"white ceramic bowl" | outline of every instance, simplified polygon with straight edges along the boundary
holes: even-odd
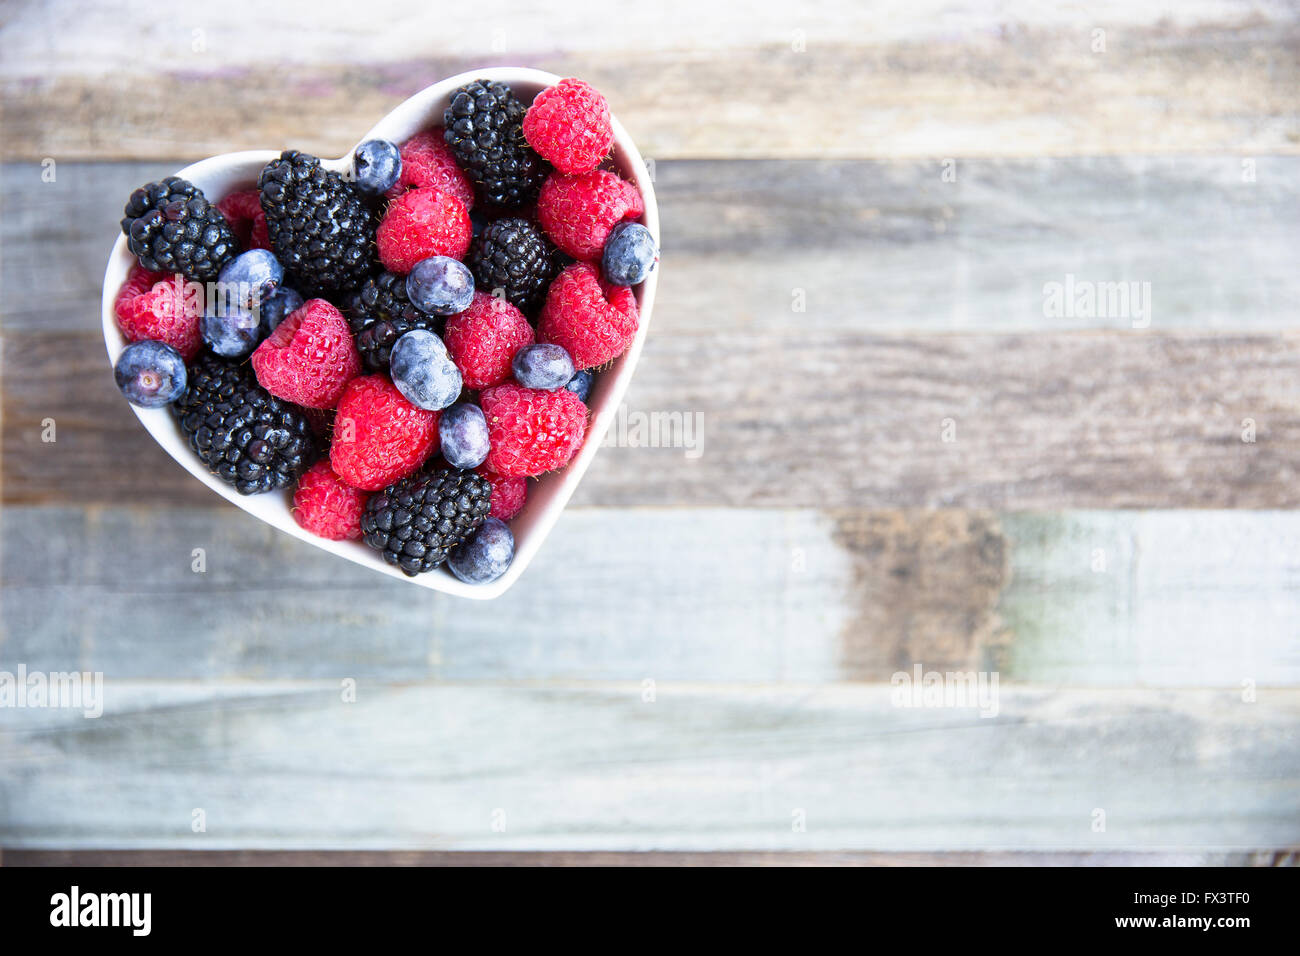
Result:
[[[657,268],[636,291],[640,312],[640,326],[631,347],[608,368],[597,374],[588,403],[591,415],[583,446],[565,469],[529,481],[529,498],[522,512],[509,523],[517,544],[513,563],[502,577],[485,585],[465,584],[443,567],[411,578],[384,562],[377,552],[358,541],[336,542],[318,538],[300,527],[292,516],[290,490],[244,497],[210,473],[187,444],[169,409],[143,409],[131,406],[143,426],[164,450],[197,479],[222,497],[268,524],[339,557],[413,584],[465,597],[491,600],[508,589],[533,560],[598,450],[628,386],[647,335],[658,274]],[[506,82],[524,102],[561,77],[534,69],[503,67],[477,70],[448,78],[415,94],[383,118],[357,142],[380,138],[400,143],[424,128],[440,124],[453,89],[479,78]],[[213,202],[235,190],[254,186],[260,170],[280,153],[277,149],[223,154],[186,166],[175,174],[196,183]],[[102,325],[109,361],[114,364],[127,343],[117,327],[113,302],[134,260],[120,234],[108,259],[102,294]],[[645,201],[644,223],[659,242],[659,225],[654,189],[644,162],[631,138],[615,118],[614,165],[621,175],[637,185]],[[342,159],[322,161],[324,166],[342,172],[351,167],[351,149]]]

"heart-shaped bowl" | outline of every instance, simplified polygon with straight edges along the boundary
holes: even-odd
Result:
[[[516,554],[507,572],[491,583],[475,585],[461,582],[444,567],[409,578],[361,541],[331,541],[317,537],[299,526],[291,514],[291,491],[244,496],[211,474],[191,449],[168,408],[146,409],[130,406],[155,441],[187,471],[218,494],[269,525],[331,553],[384,574],[431,589],[470,598],[493,599],[508,590],[533,560],[601,445],[631,379],[648,332],[658,274],[658,268],[635,290],[640,316],[639,329],[629,349],[595,377],[588,403],[590,418],[583,446],[565,468],[529,481],[529,497],[523,510],[509,523],[516,542]],[[378,138],[400,143],[425,128],[442,124],[442,115],[455,89],[478,78],[505,82],[524,103],[561,78],[545,71],[512,67],[495,67],[459,74],[428,87],[402,102],[357,142]],[[226,153],[187,166],[174,173],[196,184],[213,203],[233,191],[253,187],[263,166],[280,155],[278,150]],[[114,364],[127,343],[118,328],[113,303],[135,259],[120,234],[107,261],[102,298],[102,327],[109,360]],[[641,221],[659,241],[658,213],[651,176],[633,141],[615,117],[613,163],[617,172],[640,188],[646,210]],[[321,161],[323,166],[341,173],[350,170],[352,149],[342,159]]]

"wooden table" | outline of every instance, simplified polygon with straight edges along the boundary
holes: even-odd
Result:
[[[12,862],[87,859],[89,851],[403,851],[388,861],[573,860],[573,853],[685,852],[684,862],[1292,862],[1300,837],[1300,280],[1300,16],[1285,4],[1134,5],[1116,0],[1053,11],[1032,3],[751,4],[731,13],[680,0],[636,6],[615,26],[510,0],[460,12],[409,0],[368,24],[338,0],[286,12],[251,0],[179,5],[166,18],[75,0],[11,4],[0,29],[2,462],[0,670],[104,672],[105,715],[0,707],[0,841]],[[115,392],[98,332],[100,279],[124,198],[133,187],[215,151],[290,146],[335,156],[400,99],[445,75],[496,63],[526,64],[593,81],[654,163],[665,238],[655,324],[626,405],[631,416],[680,412],[702,428],[688,447],[606,447],[535,565],[504,599],[477,605],[403,586],[276,533],[211,495],[155,447]],[[916,668],[998,675],[998,710],[898,707],[889,680]],[[1053,283],[1143,293],[1105,318],[1052,305]]]

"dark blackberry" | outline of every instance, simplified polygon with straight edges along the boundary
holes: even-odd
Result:
[[[249,495],[291,486],[318,456],[318,447],[307,419],[300,408],[274,397],[258,385],[250,366],[204,353],[188,370],[188,386],[172,408],[190,445],[213,474],[237,489],[242,494]]]
[[[478,80],[457,89],[444,113],[444,139],[470,178],[480,189],[486,202],[502,206],[518,206],[534,201],[550,167],[528,145],[523,135],[522,124],[526,109],[505,83]]]
[[[366,544],[381,552],[385,561],[399,567],[409,576],[431,570],[444,562],[451,551],[463,542],[483,523],[491,508],[491,485],[488,480],[470,471],[442,469],[400,480],[371,497],[361,518],[361,527]]]
[[[348,299],[346,312],[356,345],[366,371],[374,373],[388,371],[392,346],[400,336],[414,329],[423,329],[437,333],[441,317],[423,311],[410,302],[405,285],[405,277],[387,271],[371,278]]]
[[[178,177],[168,177],[158,182],[152,182],[134,191],[125,205],[121,227],[128,240],[128,247],[145,269],[158,272],[179,273],[192,280],[205,282],[217,279],[221,267],[239,252],[239,242],[221,212],[207,200],[202,191],[192,183]]]
[[[497,289],[504,289],[506,298],[524,313],[531,314],[542,306],[550,283],[557,273],[555,251],[540,229],[525,219],[509,218],[497,220],[487,225],[479,236],[473,240],[466,261],[474,275],[477,289],[492,294]]]
[[[268,164],[259,175],[258,186],[273,252],[294,281],[288,283],[307,295],[355,288],[377,269],[374,242],[376,225],[372,211],[356,186],[322,167],[317,157],[290,149]]]

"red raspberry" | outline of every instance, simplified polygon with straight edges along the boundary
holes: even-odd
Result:
[[[346,383],[360,374],[360,360],[347,321],[336,308],[324,299],[311,299],[283,320],[252,354],[251,361],[258,383],[274,396],[311,408],[335,408]]]
[[[198,296],[187,297],[187,283],[183,276],[152,272],[136,264],[131,269],[115,300],[114,308],[120,330],[128,341],[157,340],[175,348],[187,363],[194,359],[203,345],[199,324],[201,309]]]
[[[491,448],[485,466],[503,476],[530,477],[565,466],[581,445],[586,428],[587,408],[577,395],[564,389],[552,391],[535,390],[512,384],[504,384],[481,392],[480,403],[487,421]]]
[[[349,485],[367,491],[379,490],[419,469],[439,443],[438,426],[439,412],[421,409],[411,404],[384,374],[353,378],[345,388],[336,413],[330,450],[330,462],[336,474]]]
[[[327,461],[318,462],[301,476],[293,499],[293,517],[303,528],[320,537],[332,540],[356,539],[361,537],[360,517],[364,512],[369,493],[352,487],[341,481]]]
[[[642,197],[634,185],[605,170],[597,170],[582,176],[567,176],[557,173],[551,174],[541,188],[537,206],[537,218],[548,235],[560,249],[579,260],[594,261],[600,258],[610,231],[619,221],[637,219],[645,212]]]
[[[430,186],[410,190],[392,201],[376,233],[376,240],[380,261],[390,272],[405,274],[419,261],[432,256],[441,255],[463,260],[472,238],[472,226],[466,206],[453,195]]]
[[[523,121],[523,133],[530,146],[563,174],[580,175],[593,171],[610,152],[614,137],[608,104],[600,93],[582,80],[568,78],[542,91],[536,96]]]
[[[265,213],[260,202],[260,192],[256,189],[249,189],[229,194],[216,205],[245,249],[271,249]]]
[[[461,372],[466,387],[476,391],[505,382],[512,374],[511,362],[518,349],[535,341],[533,329],[521,312],[508,301],[477,291],[469,308],[448,318],[444,331],[444,341],[453,360]]]
[[[500,475],[481,466],[475,471],[488,480],[492,486],[490,515],[504,521],[508,521],[519,513],[526,501],[527,493],[527,480],[522,477],[511,477]]]
[[[545,303],[539,315],[537,333],[539,342],[559,344],[569,352],[578,370],[599,366],[624,353],[636,335],[639,319],[635,297],[629,287],[609,286],[605,292],[594,266],[581,262],[570,265],[552,283]]]
[[[442,127],[436,127],[431,130],[420,132],[400,146],[402,168],[398,183],[391,188],[386,195],[389,200],[396,199],[409,189],[432,186],[459,199],[467,210],[472,209],[475,197],[472,183],[458,164],[450,148],[444,141]]]

